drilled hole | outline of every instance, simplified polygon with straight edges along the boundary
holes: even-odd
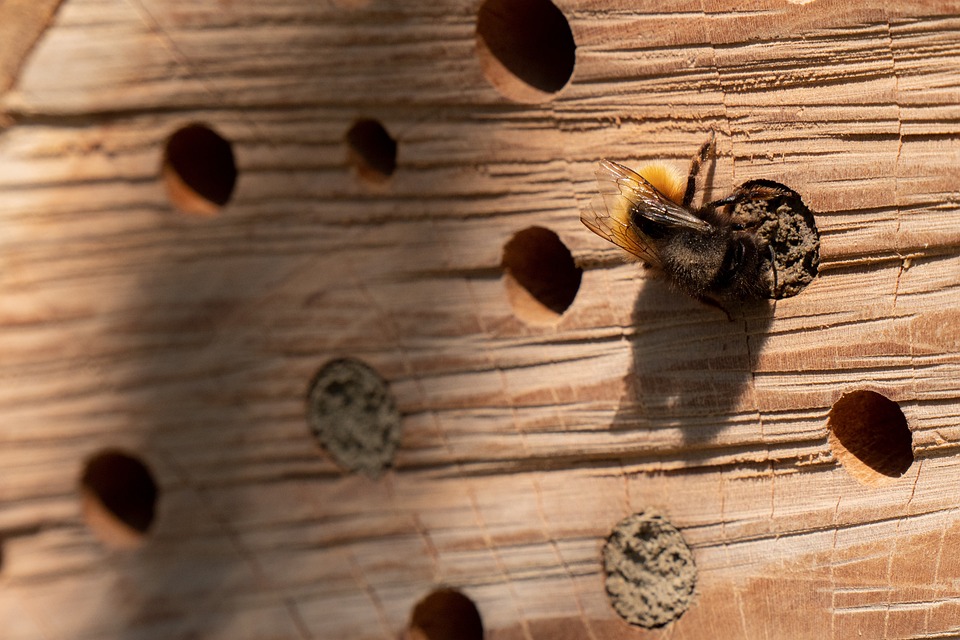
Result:
[[[765,193],[771,189],[777,195],[742,199],[731,207],[731,214],[736,222],[755,231],[757,236],[768,249],[761,257],[763,271],[768,274],[769,290],[768,298],[784,299],[796,295],[812,282],[818,273],[820,262],[820,237],[813,212],[806,206],[800,195],[785,185],[769,180],[751,180],[741,185],[737,190],[748,192],[753,188]]]
[[[663,626],[680,617],[692,603],[697,577],[697,572],[692,553],[679,530],[659,514],[640,512],[626,518],[617,524],[611,532],[603,549],[606,590],[612,606],[623,619],[633,625],[651,628]]]
[[[911,433],[904,415],[897,403],[874,391],[858,390],[843,395],[833,406],[828,416],[829,442],[834,455],[854,478],[866,485],[881,486],[901,477],[913,463],[914,458]]]
[[[472,600],[458,591],[451,589],[441,589],[433,592],[417,603],[413,611],[407,635],[408,640],[482,640],[484,631],[481,618],[478,610]]]
[[[176,208],[185,213],[208,215],[217,213],[231,198],[237,179],[237,170],[231,144],[210,128],[202,124],[191,124],[180,129],[169,138],[165,150],[162,172],[170,200]]]
[[[141,542],[153,523],[158,495],[158,488],[149,469],[136,456],[117,450],[109,450],[97,454],[87,462],[80,481],[80,488],[83,512],[88,526],[103,542],[112,546],[125,547],[137,546]]]
[[[563,13],[549,0],[486,0],[481,7],[478,16],[476,34],[477,50],[483,72],[494,87],[506,97],[519,102],[540,102],[548,99],[566,85],[574,70],[576,45],[569,25]]]
[[[554,232],[541,227],[531,227],[517,233],[504,247],[502,265],[508,297],[518,317],[531,324],[551,324],[556,322],[572,303],[580,286],[582,271],[575,263],[571,253]]]
[[[349,161],[362,179],[376,183],[386,181],[396,171],[397,157],[397,143],[380,122],[370,119],[362,119],[354,123],[347,134],[347,142],[349,150]]]
[[[339,359],[327,363],[317,374],[312,383],[308,396],[308,422],[319,442],[338,464],[350,470],[364,473],[372,477],[378,476],[391,464],[400,439],[401,418],[393,397],[385,380],[366,364],[356,359]]]

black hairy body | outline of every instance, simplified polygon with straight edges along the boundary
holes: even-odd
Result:
[[[686,181],[656,164],[635,172],[622,165],[604,160],[596,171],[601,196],[594,201],[591,211],[582,212],[581,220],[589,228],[663,274],[677,289],[692,297],[727,311],[729,306],[772,297],[778,292],[776,262],[768,232],[758,233],[762,220],[751,212],[780,209],[782,202],[802,206],[799,196],[784,185],[768,180],[755,180],[742,184],[728,197],[692,207],[700,167],[713,151],[713,137],[694,156]]]

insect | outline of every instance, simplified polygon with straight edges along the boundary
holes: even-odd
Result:
[[[792,190],[771,180],[755,180],[744,183],[728,197],[692,207],[701,166],[714,150],[714,139],[712,135],[693,158],[686,180],[676,171],[661,164],[648,165],[637,172],[615,162],[602,159],[596,171],[600,196],[594,199],[590,209],[581,213],[581,220],[586,227],[659,271],[681,291],[705,303],[718,307],[729,315],[726,305],[767,298],[777,289],[774,254],[769,242],[757,233],[758,222],[734,214],[741,209],[751,209],[737,205],[800,198]]]

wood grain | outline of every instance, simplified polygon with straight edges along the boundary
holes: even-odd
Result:
[[[11,640],[62,638],[394,638],[403,632],[415,603],[439,584],[459,588],[477,604],[489,638],[850,638],[948,637],[959,632],[960,454],[960,5],[956,2],[673,2],[558,1],[578,44],[573,80],[547,103],[519,104],[502,97],[484,77],[475,46],[476,2],[67,0],[0,103],[13,125],[0,135],[0,333],[0,623]],[[787,184],[815,211],[822,236],[822,275],[799,296],[725,320],[720,312],[678,296],[581,226],[577,216],[594,194],[593,166],[603,156],[632,166],[657,157],[683,166],[712,129],[719,140],[711,191],[720,196],[747,179],[768,178]],[[612,611],[604,591],[599,549],[614,523],[643,508],[663,512],[692,546],[700,577],[695,604],[680,620],[656,632],[631,629]],[[388,380],[405,419],[395,468],[377,481],[342,473],[312,439],[304,413],[308,383],[322,363],[344,355],[364,360]],[[902,478],[882,488],[859,485],[837,461],[828,444],[825,416],[844,391],[874,389],[899,404],[913,433],[916,461]],[[157,520],[145,544],[132,551],[104,547],[83,522],[77,484],[85,459],[110,446],[137,452],[161,487]],[[527,326],[511,309],[499,269],[503,247],[517,231],[536,225],[554,230],[585,269],[576,300],[553,327]],[[231,201],[213,218],[175,213],[159,178],[164,142],[179,126],[206,122],[233,144],[240,177]],[[397,170],[388,182],[372,186],[351,173],[345,133],[357,118],[377,118],[398,142]]]
[[[0,41],[3,45],[0,49],[0,94],[8,90],[14,82],[24,61],[42,34],[52,21],[53,17],[62,0],[5,0],[0,6]],[[0,126],[8,126],[8,121],[0,121]]]

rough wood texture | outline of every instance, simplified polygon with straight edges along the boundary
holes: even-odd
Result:
[[[61,0],[6,0],[0,3],[0,68],[0,95],[12,86],[25,59],[38,39],[49,25]],[[0,131],[8,125],[6,118],[0,120]]]
[[[67,0],[0,105],[14,124],[0,136],[0,625],[7,640],[110,638],[394,638],[404,630],[415,603],[438,585],[455,586],[477,603],[489,638],[852,638],[948,637],[960,631],[960,461],[960,2],[813,2],[558,1],[578,45],[572,82],[547,102],[527,105],[504,98],[484,76],[474,40],[477,2]],[[683,164],[712,129],[718,134],[715,194],[751,178],[772,178],[797,190],[816,213],[823,236],[821,276],[799,296],[727,321],[715,310],[676,296],[581,226],[577,214],[593,195],[593,167],[601,156],[633,164],[655,157]],[[644,508],[661,511],[692,546],[699,573],[695,604],[679,621],[649,633],[629,627],[611,609],[604,591],[599,550],[614,523]],[[404,419],[395,469],[376,480],[341,472],[312,439],[305,415],[306,387],[322,363],[342,355],[362,359],[389,381]],[[844,391],[872,388],[900,404],[913,435],[916,460],[903,477],[879,487],[861,485],[838,463],[828,444],[826,414]],[[87,457],[114,446],[136,453],[152,470],[160,488],[157,519],[145,543],[133,551],[105,547],[84,523],[77,483]],[[585,269],[576,301],[554,326],[527,326],[511,309],[498,265],[512,234],[533,224],[554,230]],[[205,121],[232,142],[240,177],[231,201],[213,218],[175,213],[159,177],[164,141],[177,127]],[[359,117],[377,118],[398,141],[398,169],[388,181],[370,186],[350,173],[344,136]]]

